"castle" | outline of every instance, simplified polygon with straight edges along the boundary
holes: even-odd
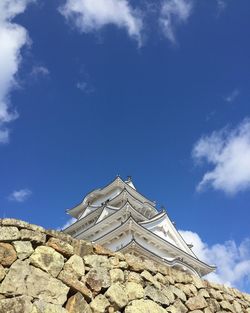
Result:
[[[68,214],[77,219],[77,221],[62,231],[78,239],[82,239],[97,243],[113,251],[119,251],[123,253],[130,253],[141,258],[143,260],[152,260],[158,264],[167,265],[173,268],[198,276],[203,276],[215,270],[215,267],[207,264],[198,259],[192,250],[192,245],[185,242],[169,217],[166,210],[158,211],[155,203],[137,191],[131,179],[123,180],[118,176],[110,183],[103,188],[94,190],[87,194],[80,204],[68,210]]]

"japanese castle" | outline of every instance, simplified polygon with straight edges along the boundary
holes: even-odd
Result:
[[[81,203],[71,209],[67,210],[68,214],[77,219],[74,223],[65,229],[63,231],[78,239],[82,239],[97,243],[111,250],[126,253],[131,253],[145,259],[149,259],[157,263],[164,264],[198,276],[202,276],[212,272],[216,268],[199,260],[192,250],[192,245],[186,243],[171,221],[165,209],[159,212],[156,207],[156,204],[137,191],[131,179],[123,180],[118,176],[109,184],[101,189],[94,190],[87,194]]]

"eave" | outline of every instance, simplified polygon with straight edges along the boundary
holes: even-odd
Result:
[[[202,276],[207,274],[215,270],[217,268],[215,267],[207,264],[195,257],[186,252],[169,242],[160,237],[159,236],[143,227],[139,224],[130,216],[128,219],[119,226],[108,233],[94,240],[100,244],[103,244],[108,241],[108,237],[116,235],[115,233],[120,232],[120,233],[127,229],[131,229],[135,226],[139,231],[137,232],[147,235],[150,240],[150,237],[155,239],[156,241],[169,249],[169,251],[177,255],[179,255],[186,259],[188,265],[188,261],[194,263],[198,268],[202,269],[202,273],[201,274]],[[125,227],[129,224],[130,223],[129,227]]]
[[[143,246],[134,239],[133,239],[125,246],[118,250],[120,252],[125,253],[130,250],[137,249],[143,254],[143,252],[146,252],[146,257],[148,253],[150,256],[151,254],[152,259],[161,264],[165,264],[169,266],[173,267],[177,265],[183,266],[187,268],[191,273],[195,275],[200,276],[198,272],[194,270],[194,268],[187,264],[183,262],[178,258],[176,258],[171,261],[158,256],[159,255],[157,255]]]

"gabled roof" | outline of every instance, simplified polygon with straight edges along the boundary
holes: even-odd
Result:
[[[131,184],[132,182],[127,181],[123,181],[120,177],[116,177],[113,181],[104,187],[102,188],[96,189],[87,194],[81,203],[71,209],[67,209],[67,213],[76,218],[78,218],[81,211],[84,211],[91,201],[99,196],[104,195],[109,192],[109,191],[118,187],[122,190],[126,188],[129,193],[136,199],[141,201],[143,203],[147,203],[153,207],[156,206],[154,202],[148,199],[136,190]]]
[[[123,214],[127,209],[128,207],[128,214],[129,212],[131,216],[136,215],[142,219],[142,220],[147,219],[145,216],[133,208],[133,206],[127,201],[123,206],[123,207],[118,210],[114,210],[114,212],[103,219],[99,221],[97,219],[97,223],[82,231],[78,234],[77,235],[78,238],[81,237],[85,236],[86,237],[88,232],[91,230],[91,232],[94,232],[100,228],[100,225],[105,223],[112,226],[111,222]],[[106,206],[102,208],[104,209]]]
[[[203,275],[207,274],[213,271],[215,268],[214,266],[210,266],[200,260],[194,255],[192,253],[192,255],[178,247],[160,237],[154,233],[145,228],[135,221],[131,215],[128,219],[119,226],[108,233],[96,239],[95,242],[102,244],[102,243],[107,241],[110,236],[114,236],[124,232],[126,229],[136,229],[140,232],[139,233],[143,234],[148,237],[149,240],[153,238],[154,239],[159,243],[161,243],[164,248],[168,248],[169,251],[183,258],[184,265],[185,264],[193,263],[200,269],[200,273]],[[129,228],[127,226],[129,223]]]

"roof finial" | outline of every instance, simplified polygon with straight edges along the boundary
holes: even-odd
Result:
[[[127,176],[127,180],[129,183],[132,179],[132,176]]]

